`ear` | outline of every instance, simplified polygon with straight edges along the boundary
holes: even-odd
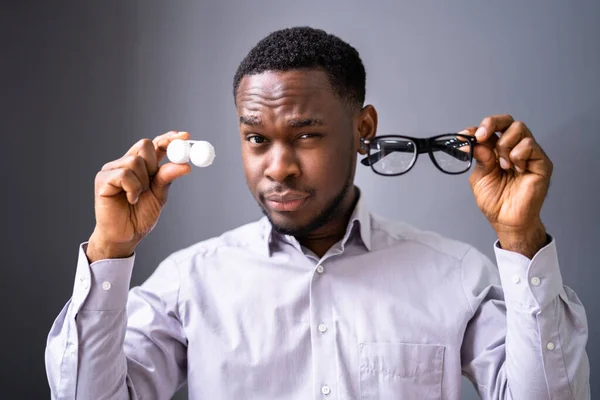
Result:
[[[364,143],[364,140],[370,140],[376,136],[378,117],[376,109],[371,105],[367,105],[360,110],[357,116],[358,120],[357,123],[356,140],[355,145],[359,154],[364,155],[368,153],[368,145]]]

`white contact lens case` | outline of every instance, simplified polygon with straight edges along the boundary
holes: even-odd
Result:
[[[178,164],[184,164],[190,162],[199,167],[206,167],[212,164],[215,157],[215,151],[213,146],[209,142],[205,141],[175,139],[167,146],[167,156],[170,162]]]

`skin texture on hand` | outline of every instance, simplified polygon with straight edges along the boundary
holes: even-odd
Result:
[[[502,248],[511,251],[517,252],[531,259],[547,242],[546,231],[540,217],[540,212],[548,190],[553,168],[553,164],[536,141],[528,127],[523,122],[515,121],[511,115],[496,115],[484,118],[479,127],[469,127],[461,133],[476,135],[478,142],[474,149],[475,167],[469,179],[477,204],[496,232]]]
[[[188,164],[180,164],[167,163],[159,167],[159,163],[165,157],[168,144],[175,139],[189,139],[189,133],[172,131],[156,137],[153,141],[144,138],[132,146],[122,158],[105,164],[95,178],[95,208],[96,226],[89,240],[86,254],[90,263],[103,259],[129,257],[143,238],[152,231],[167,200],[168,190],[173,181],[190,172],[191,168]]]

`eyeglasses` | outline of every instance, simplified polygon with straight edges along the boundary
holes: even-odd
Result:
[[[447,174],[460,174],[466,172],[471,167],[474,147],[477,142],[476,137],[455,133],[447,133],[427,138],[415,138],[406,136],[390,135],[376,137],[371,140],[361,140],[368,148],[368,156],[361,160],[361,164],[371,167],[376,174],[387,176],[397,176],[407,173],[415,164],[419,154],[428,153],[434,165],[441,171]]]

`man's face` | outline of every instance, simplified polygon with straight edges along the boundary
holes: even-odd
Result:
[[[242,157],[247,183],[256,200],[277,230],[287,234],[301,236],[319,228],[335,217],[343,200],[347,198],[354,178],[358,141],[356,125],[351,110],[333,92],[325,73],[317,70],[277,72],[270,71],[255,75],[245,76],[240,83],[237,93],[236,102],[240,123]]]

